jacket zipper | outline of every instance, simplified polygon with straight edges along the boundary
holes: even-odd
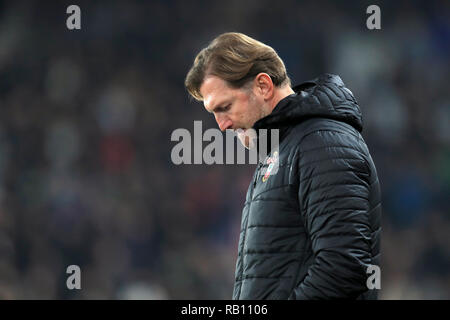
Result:
[[[240,252],[241,250],[241,258],[242,260],[240,273],[241,285],[239,291],[239,293],[237,299],[239,300],[241,294],[242,288],[243,275],[244,261],[244,250],[246,237],[248,229],[248,225],[249,215],[253,198],[253,192],[260,175],[259,172],[264,163],[260,162],[257,167],[251,188],[250,194],[250,198],[248,211],[246,219],[244,235],[243,236],[242,246]]]

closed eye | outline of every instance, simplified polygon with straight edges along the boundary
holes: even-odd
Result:
[[[228,111],[231,107],[231,103],[223,107],[218,107],[214,109],[214,112],[217,113],[224,112]]]

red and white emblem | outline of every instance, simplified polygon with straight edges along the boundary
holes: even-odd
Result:
[[[262,180],[263,182],[267,181],[267,180],[271,174],[273,169],[276,166],[274,165],[278,165],[278,153],[276,150],[273,154],[273,156],[268,158],[266,163],[270,165],[267,168],[266,172],[263,177]]]

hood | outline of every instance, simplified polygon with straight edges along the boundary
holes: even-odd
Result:
[[[331,74],[324,74],[313,80],[308,81],[294,87],[293,89],[295,93],[284,98],[276,105],[271,114],[257,121],[253,127],[255,130],[262,129],[283,129],[297,124],[310,118],[316,117],[327,118],[344,122],[352,126],[361,133],[363,125],[361,110],[351,91],[346,87],[339,76]]]

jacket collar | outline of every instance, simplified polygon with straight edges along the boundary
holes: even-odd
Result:
[[[324,74],[315,79],[301,83],[293,88],[295,93],[288,96],[279,101],[272,113],[260,119],[254,124],[253,128],[258,132],[259,129],[276,129],[280,130],[280,142],[289,128],[310,118],[319,117],[332,119],[348,123],[361,132],[363,124],[361,111],[359,106],[351,91],[347,89],[339,76],[330,74]]]

